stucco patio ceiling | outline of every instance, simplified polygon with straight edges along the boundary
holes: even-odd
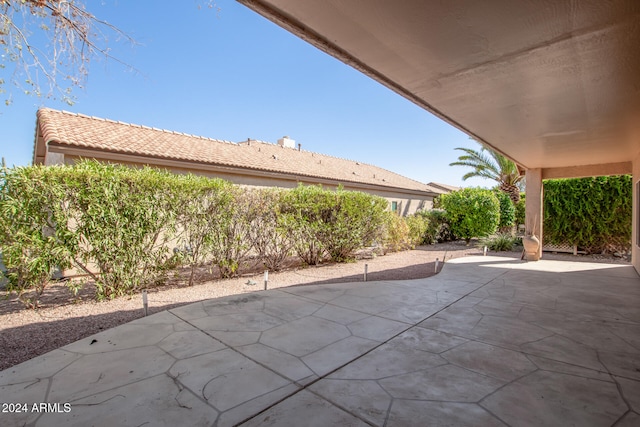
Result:
[[[526,168],[563,168],[572,166],[629,163],[640,149],[640,2],[636,0],[488,0],[434,1],[414,0],[394,1],[382,0],[238,0],[244,4],[317,47],[354,67],[460,129],[502,152]]]

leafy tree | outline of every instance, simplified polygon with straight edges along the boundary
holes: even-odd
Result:
[[[131,38],[116,27],[98,18],[86,9],[83,1],[77,0],[0,0],[0,71],[10,76],[7,82],[0,74],[0,93],[5,92],[8,81],[26,94],[58,98],[69,104],[73,103],[72,91],[74,87],[82,87],[87,77],[90,60],[101,58],[106,58],[122,62],[110,55],[109,36],[134,42]],[[11,94],[4,100],[7,105],[11,103]]]
[[[484,237],[494,233],[498,226],[500,218],[500,203],[496,195],[490,190],[478,188],[464,188],[464,189],[456,191],[440,196],[442,206],[445,210],[451,230],[455,235],[465,239],[468,245],[472,237]]]
[[[517,204],[520,198],[521,185],[524,183],[524,175],[521,174],[516,164],[499,153],[489,148],[483,147],[479,151],[468,148],[455,148],[465,153],[459,157],[457,162],[450,163],[450,166],[461,166],[470,167],[473,169],[463,176],[463,181],[473,177],[477,177],[494,180],[498,183],[499,189],[509,195],[514,204]]]

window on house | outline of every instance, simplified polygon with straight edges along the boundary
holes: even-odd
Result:
[[[395,201],[394,200],[391,204],[391,211],[393,212],[397,212],[398,208],[398,203]]]

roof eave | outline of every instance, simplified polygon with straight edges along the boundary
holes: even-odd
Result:
[[[105,160],[112,160],[135,164],[146,164],[171,168],[190,169],[206,172],[224,172],[237,175],[253,175],[259,177],[264,177],[286,179],[294,182],[307,181],[312,181],[328,185],[342,184],[357,188],[373,190],[390,191],[406,194],[434,197],[439,196],[437,192],[425,190],[411,189],[386,185],[365,183],[303,174],[297,174],[271,170],[228,165],[212,162],[205,162],[128,153],[89,147],[84,148],[62,143],[52,140],[47,142],[50,151],[72,156]]]

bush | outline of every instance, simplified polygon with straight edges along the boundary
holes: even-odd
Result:
[[[383,198],[356,191],[346,191],[339,187],[336,191],[323,190],[320,186],[307,186],[299,185],[296,189],[286,192],[283,199],[284,204],[282,208],[282,225],[292,230],[294,237],[294,247],[298,255],[308,264],[318,264],[326,253],[334,261],[345,261],[352,259],[354,251],[377,240],[382,232],[388,202]]]
[[[384,253],[391,252],[396,252],[406,250],[411,246],[410,241],[410,232],[408,224],[401,216],[394,212],[388,211],[385,213],[384,234],[383,241]]]
[[[59,188],[51,184],[58,179],[58,170],[39,166],[12,169],[2,168],[0,175],[0,246],[6,270],[2,273],[7,279],[7,290],[18,294],[20,300],[26,305],[33,307],[38,306],[38,299],[56,269],[70,267],[71,257],[64,244],[73,237],[65,228],[57,227],[56,224],[66,224],[65,204],[52,202],[62,199]],[[35,290],[35,297],[30,297],[25,293],[30,289]]]
[[[179,201],[175,203],[178,230],[180,231],[178,238],[179,250],[175,252],[181,255],[182,259],[190,268],[189,285],[193,285],[195,269],[210,259],[216,247],[222,244],[219,238],[222,233],[221,227],[228,222],[228,216],[233,199],[230,183],[219,179],[212,179],[191,175],[171,177],[171,186],[179,197]]]
[[[515,222],[516,216],[516,208],[513,203],[509,195],[502,191],[496,190],[498,191],[494,191],[499,201],[500,207],[500,218],[499,222],[498,227],[501,232],[508,232],[512,230]]]
[[[89,275],[96,284],[97,299],[111,298],[141,289],[164,280],[169,269],[185,264],[191,269],[189,284],[193,283],[195,268],[209,261],[218,267],[223,277],[234,276],[253,249],[269,269],[278,270],[293,248],[308,265],[318,263],[326,254],[337,262],[352,259],[355,250],[381,240],[385,232],[387,201],[377,196],[344,190],[328,191],[318,187],[301,186],[291,191],[249,190],[218,179],[173,174],[150,168],[139,169],[85,161],[72,166],[3,169],[0,176],[0,246],[6,268],[2,274],[8,278],[8,290],[17,292],[25,303],[33,305],[56,270],[74,267]],[[424,225],[417,219],[402,220],[402,224],[411,235],[410,242],[417,242]],[[31,288],[37,292],[33,302],[21,297]],[[177,243],[176,251],[168,250]]]
[[[294,243],[292,230],[286,224],[281,213],[283,205],[284,191],[275,189],[263,189],[250,191],[246,195],[252,199],[249,204],[250,214],[249,238],[252,246],[267,269],[276,271],[280,270],[288,256],[292,253]]]
[[[161,279],[165,263],[169,258],[168,242],[175,230],[175,216],[176,194],[166,183],[173,175],[152,168],[134,169],[128,167],[103,164],[93,161],[84,161],[71,168],[60,168],[60,179],[54,185],[66,191],[66,197],[61,198],[69,205],[67,221],[58,223],[56,227],[66,225],[68,231],[73,234],[73,245],[66,247],[77,256],[73,259],[74,264],[90,275],[96,283],[98,298],[111,298],[140,289]],[[99,270],[99,276],[90,272],[88,264],[96,264]]]
[[[494,193],[489,190],[478,188],[467,188],[456,191],[441,196],[441,203],[445,210],[447,218],[453,233],[461,238],[464,238],[468,244],[473,237],[484,237],[494,233],[499,223],[500,215],[500,203]]]
[[[457,240],[456,236],[451,231],[445,211],[441,209],[434,209],[427,211],[421,211],[416,214],[419,215],[426,219],[427,227],[423,237],[423,244],[429,244],[442,243],[444,242]]]
[[[631,243],[632,193],[632,179],[630,175],[573,179],[545,180],[544,185],[544,221],[543,226],[545,243],[558,244],[575,244],[587,252],[628,251]]]
[[[525,214],[526,198],[526,194],[522,193],[519,201],[515,206],[515,225],[517,226],[524,225],[525,223]]]
[[[246,260],[251,248],[249,232],[250,232],[251,222],[250,212],[251,204],[251,198],[247,195],[251,194],[251,190],[238,186],[229,186],[230,204],[226,206],[226,212],[220,216],[220,221],[211,232],[214,243],[211,252],[213,263],[218,266],[222,277],[231,277],[236,275],[242,262]]]
[[[429,226],[429,218],[418,214],[415,214],[410,216],[403,218],[408,228],[408,239],[411,249],[415,248],[415,246],[423,244],[425,240],[425,235],[427,230]]]
[[[486,246],[488,250],[495,251],[512,251],[516,245],[522,245],[522,239],[513,235],[510,233],[500,233],[493,236],[482,238],[479,242],[478,247],[482,248],[482,247]]]

